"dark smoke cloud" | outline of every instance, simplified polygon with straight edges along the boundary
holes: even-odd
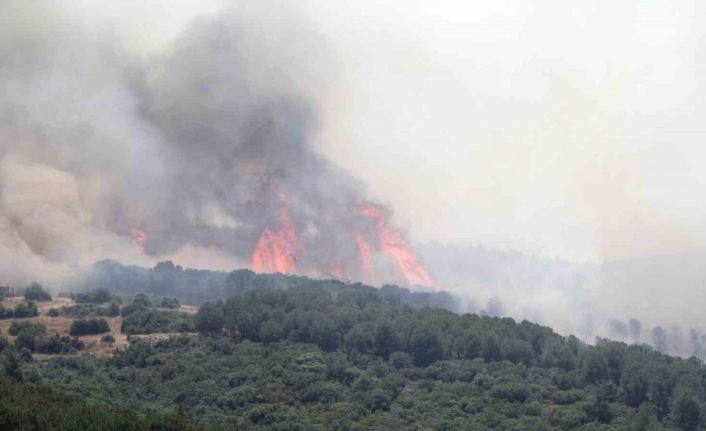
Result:
[[[148,59],[133,57],[110,33],[88,27],[60,3],[42,2],[29,4],[13,0],[0,5],[0,15],[14,18],[12,25],[1,30],[0,76],[7,93],[0,105],[0,255],[14,262],[1,270],[15,280],[55,275],[67,267],[107,257],[142,261],[130,234],[135,228],[146,232],[145,253],[149,256],[187,256],[196,252],[217,255],[234,264],[245,265],[264,228],[276,229],[282,209],[286,209],[297,230],[297,271],[323,276],[343,267],[344,276],[361,277],[354,232],[360,232],[373,243],[374,226],[354,209],[366,199],[364,186],[316,152],[308,143],[317,126],[317,106],[311,98],[326,82],[330,65],[323,41],[303,15],[284,2],[236,6],[215,15],[197,20],[167,49]]]

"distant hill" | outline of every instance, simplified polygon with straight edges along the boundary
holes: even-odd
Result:
[[[247,269],[240,269],[229,272],[204,270],[185,269],[168,261],[159,263],[153,268],[146,268],[135,266],[127,266],[113,260],[103,260],[95,264],[76,281],[69,284],[80,290],[86,290],[104,286],[116,294],[128,294],[145,293],[160,296],[176,297],[182,304],[199,305],[206,301],[221,300],[259,288],[287,289],[301,286],[318,287],[334,293],[345,288],[374,289],[361,283],[353,283],[332,279],[315,279],[304,276],[277,274],[259,274]],[[427,307],[435,307],[458,311],[459,300],[446,292],[436,292],[425,290],[412,290],[394,285],[385,285],[381,287],[383,294],[395,296],[400,302],[416,308]]]
[[[592,343],[596,336],[605,337],[621,341],[654,345],[667,352],[684,357],[695,355],[706,359],[706,322],[703,318],[702,304],[706,301],[706,252],[694,252],[599,263],[580,263],[529,255],[514,251],[500,251],[477,245],[446,245],[432,243],[420,247],[420,257],[431,269],[434,279],[458,297],[465,298],[463,311],[479,311],[498,310],[494,314],[529,320],[550,326],[562,334],[574,334],[584,341]]]

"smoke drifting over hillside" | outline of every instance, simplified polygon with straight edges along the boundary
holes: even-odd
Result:
[[[10,26],[1,30],[0,77],[8,92],[0,103],[1,182],[0,199],[0,249],[7,266],[2,272],[17,281],[56,275],[63,269],[109,256],[139,262],[152,257],[174,257],[192,265],[200,259],[259,270],[429,285],[433,283],[412,252],[402,232],[389,225],[389,211],[380,204],[369,202],[363,185],[315,151],[309,143],[317,125],[317,107],[311,98],[327,78],[326,46],[302,13],[282,2],[266,2],[256,6],[243,3],[193,23],[166,49],[148,58],[132,55],[111,33],[87,25],[75,11],[61,2],[33,4],[12,0],[0,6],[2,16],[14,18]]]
[[[98,260],[107,258],[148,266],[167,258],[187,267],[229,269],[242,267],[369,282],[432,285],[466,298],[465,310],[532,319],[589,341],[597,334],[638,341],[667,340],[676,353],[706,329],[702,314],[706,237],[702,138],[704,109],[702,4],[694,1],[624,5],[550,1],[530,2],[329,2],[183,0],[100,2],[86,0],[4,1],[0,8],[0,283],[22,284],[35,279],[49,283]],[[490,249],[437,244],[415,249],[412,242],[483,243]],[[184,8],[194,9],[167,25],[168,17]]]

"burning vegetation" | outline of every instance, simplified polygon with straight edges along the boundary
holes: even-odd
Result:
[[[319,57],[321,42],[316,31],[298,25],[301,17],[292,9],[290,19],[252,25],[245,10],[234,8],[196,22],[162,54],[140,59],[115,49],[111,40],[71,36],[82,26],[60,20],[48,30],[36,31],[31,12],[8,31],[6,47],[15,47],[0,68],[8,87],[16,90],[0,101],[0,186],[0,241],[17,274],[11,281],[36,277],[38,266],[58,271],[110,257],[144,261],[144,256],[173,258],[194,249],[234,266],[248,266],[256,271],[290,273],[380,283],[433,284],[402,231],[391,225],[391,211],[377,203],[368,203],[368,194],[363,184],[320,154],[311,143],[319,121],[317,107],[305,83],[323,84],[326,58],[314,65],[310,59]],[[47,115],[45,100],[52,100],[55,106],[72,106],[71,110],[58,109]],[[44,81],[48,92],[37,98],[35,88]],[[80,51],[86,61],[64,62]],[[74,85],[84,91],[62,91]],[[27,64],[43,64],[28,71]],[[48,84],[66,82],[62,87]]]
[[[351,211],[357,219],[353,230],[346,233],[350,236],[345,243],[357,245],[357,256],[350,258],[337,255],[337,250],[331,250],[333,257],[322,266],[316,261],[307,258],[307,244],[300,241],[297,232],[302,230],[295,225],[286,208],[287,204],[286,194],[278,182],[271,179],[268,184],[280,207],[275,226],[265,226],[254,247],[251,258],[251,268],[258,272],[301,273],[317,275],[330,275],[342,279],[353,278],[372,282],[379,281],[378,274],[383,273],[394,279],[413,285],[433,286],[431,278],[407,243],[403,232],[390,226],[389,211],[380,205],[368,202],[359,204]],[[315,246],[325,245],[326,237],[317,236]],[[382,271],[377,271],[376,264],[381,267]]]

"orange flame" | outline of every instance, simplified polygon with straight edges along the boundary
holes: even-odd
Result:
[[[375,269],[372,263],[372,251],[370,245],[366,241],[362,235],[358,233],[355,238],[358,247],[359,255],[359,260],[360,266],[364,274],[368,279],[373,280],[375,277]]]
[[[357,208],[363,215],[375,221],[376,231],[380,247],[383,251],[391,256],[402,270],[408,283],[415,285],[420,285],[431,286],[433,283],[425,268],[419,263],[416,256],[409,248],[402,232],[390,227],[388,217],[380,208],[372,204],[362,204]]]
[[[289,273],[294,269],[296,262],[297,239],[295,227],[286,210],[282,209],[279,215],[279,225],[277,230],[273,231],[269,228],[265,228],[260,237],[251,258],[253,269],[257,272],[272,272]]]
[[[145,251],[145,243],[147,239],[147,234],[142,230],[136,227],[131,227],[131,232],[134,239],[135,243],[142,253],[146,252]]]
[[[348,278],[347,272],[341,263],[340,262],[336,264],[335,264],[331,270],[330,269],[330,274],[334,277],[340,280],[342,280]]]

